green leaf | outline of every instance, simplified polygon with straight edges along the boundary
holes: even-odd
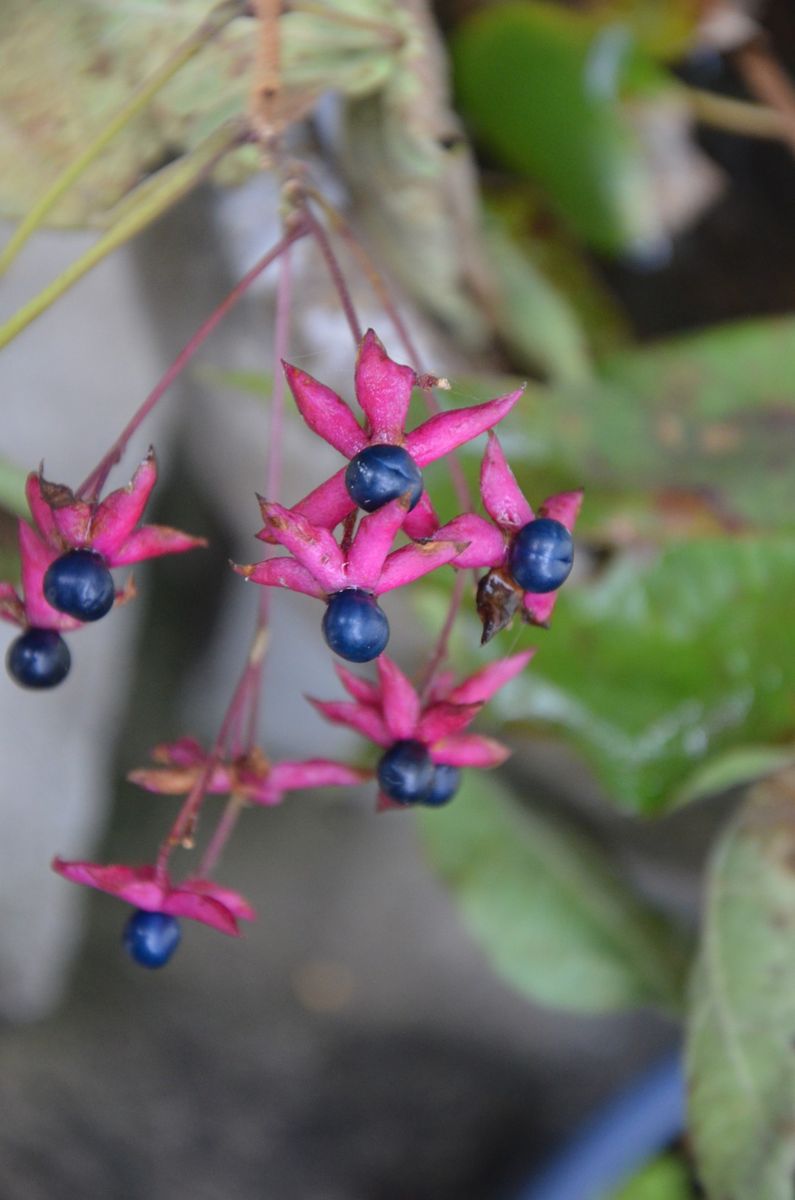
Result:
[[[669,1153],[652,1161],[607,1199],[610,1200],[693,1200],[693,1191],[688,1170],[683,1160]]]
[[[17,516],[29,517],[29,513],[25,493],[25,485],[28,472],[16,464],[0,458],[0,507]]]
[[[655,199],[638,140],[618,100],[629,73],[641,74],[630,28],[619,21],[601,26],[589,18],[552,5],[526,2],[497,4],[476,13],[459,27],[452,44],[456,88],[463,112],[486,146],[513,170],[539,182],[575,231],[595,247],[608,253],[655,247],[662,235]]]
[[[459,795],[443,814],[428,809],[420,814],[420,829],[430,860],[454,895],[465,924],[496,972],[514,988],[540,1004],[596,1013],[647,1003],[675,1009],[679,1001],[683,956],[681,946],[666,925],[619,882],[609,862],[597,850],[571,832],[518,805],[494,775],[466,771]]]
[[[505,719],[563,731],[591,762],[611,798],[628,811],[652,814],[719,787],[746,781],[754,768],[762,770],[795,758],[795,715],[790,684],[795,674],[795,642],[789,634],[792,597],[795,592],[795,539],[771,537],[752,541],[713,539],[674,546],[650,560],[627,556],[589,587],[564,587],[554,615],[552,632],[526,635],[544,648],[511,691],[500,693],[493,703]]]
[[[795,1159],[795,781],[791,771],[758,786],[716,848],[709,871],[702,942],[692,982],[687,1044],[690,1108],[689,1127],[700,1175],[711,1200],[792,1200]]]

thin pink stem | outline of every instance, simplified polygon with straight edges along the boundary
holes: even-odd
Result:
[[[456,573],[456,578],[447,614],[435,648],[426,669],[420,691],[422,702],[426,701],[434,681],[448,654],[450,637],[462,602],[466,586],[467,572],[461,570]]]
[[[324,258],[344,312],[357,349],[363,338],[363,332],[355,310],[350,292],[345,281],[341,267],[325,231],[320,223],[307,207],[303,207],[302,211],[309,228]]]
[[[229,838],[235,827],[243,806],[243,801],[239,796],[233,795],[228,799],[221,816],[202,857],[198,871],[199,878],[206,879],[211,875]]]
[[[175,359],[135,413],[105,456],[77,490],[76,497],[96,500],[111,470],[120,460],[129,441],[160,400],[184,370],[213,331],[244,295],[257,278],[295,242],[309,232],[309,223],[300,217],[295,225],[284,235],[280,241],[249,270],[199,328]]]

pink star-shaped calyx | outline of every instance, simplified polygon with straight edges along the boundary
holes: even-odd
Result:
[[[210,880],[188,879],[179,884],[173,884],[152,865],[136,867],[119,864],[102,865],[79,861],[66,861],[56,856],[51,867],[66,879],[110,893],[144,911],[165,913],[175,917],[184,917],[201,922],[231,936],[239,936],[238,920],[255,920],[256,913],[241,895]]]
[[[73,549],[86,549],[100,555],[109,567],[128,565],[153,557],[182,552],[206,545],[206,539],[192,536],[165,526],[139,524],[157,478],[157,468],[154,450],[150,449],[128,485],[112,492],[101,501],[91,502],[77,498],[66,485],[50,483],[39,473],[31,473],[27,479],[26,492],[31,514],[41,538],[54,557]]]
[[[478,592],[478,610],[482,620],[484,643],[510,623],[520,606],[525,620],[533,624],[547,626],[557,599],[558,591],[535,593],[522,589],[513,578],[508,567],[511,546],[516,535],[537,516],[549,518],[559,522],[572,533],[584,494],[580,489],[551,495],[541,504],[536,515],[519,487],[495,434],[490,432],[481,468],[480,487],[484,506],[491,520],[472,513],[465,514],[436,529],[436,538],[460,538],[469,542],[466,550],[454,560],[453,566],[464,568],[490,567],[489,574],[481,580]]]
[[[203,787],[207,794],[233,794],[252,804],[271,806],[281,803],[286,792],[332,786],[355,786],[370,778],[371,773],[331,760],[319,758],[302,761],[285,761],[273,763],[257,748],[232,760],[211,762],[211,757],[194,738],[185,737],[173,743],[160,745],[153,750],[152,757],[157,767],[132,770],[128,776],[130,780],[149,791],[169,795],[185,794],[191,791],[212,765]]]
[[[418,382],[414,369],[391,360],[373,330],[368,330],[360,345],[355,371],[354,389],[366,422],[360,424],[350,407],[333,391],[297,367],[284,363],[285,374],[299,410],[308,426],[350,460],[366,447],[381,444],[399,445],[405,449],[419,469],[435,461],[494,426],[512,409],[523,389],[469,408],[438,413],[408,433],[405,428],[412,390]],[[345,487],[344,468],[294,506],[295,510],[315,525],[332,529],[356,508]],[[420,499],[405,521],[405,530],[411,538],[431,537],[438,523],[427,493],[423,491]]]
[[[322,599],[349,589],[359,589],[377,596],[410,583],[461,554],[467,545],[464,540],[429,540],[404,546],[390,553],[394,539],[406,520],[409,498],[403,497],[362,518],[349,547],[345,552],[326,527],[312,524],[303,514],[266,500],[259,500],[266,527],[257,537],[279,544],[289,551],[291,557],[274,557],[259,563],[234,567],[247,580],[267,586],[283,587]]]
[[[19,520],[18,525],[22,595],[18,595],[12,584],[0,581],[0,618],[24,628],[30,627],[68,632],[81,627],[83,622],[52,607],[45,598],[43,588],[44,575],[51,564],[62,553],[62,549],[53,549],[24,520]],[[135,596],[134,582],[129,578],[123,589],[116,592],[115,604],[124,603]]]
[[[424,702],[407,677],[387,655],[377,659],[378,681],[370,683],[337,664],[336,669],[344,687],[351,697],[351,701],[322,701],[310,698],[311,702],[326,719],[354,730],[384,749],[405,741],[416,741],[426,747],[433,763],[447,766],[485,768],[500,765],[509,755],[509,750],[496,740],[480,734],[464,732],[489,698],[523,670],[536,651],[532,649],[489,664],[457,685],[451,677],[440,677]],[[381,792],[377,809],[402,807]]]

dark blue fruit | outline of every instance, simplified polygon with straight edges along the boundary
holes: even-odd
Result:
[[[423,798],[421,802],[425,805],[435,807],[443,806],[451,800],[460,786],[461,773],[459,768],[451,765],[437,764],[434,768],[434,775],[430,791]]]
[[[526,591],[536,593],[545,593],[553,591],[560,587],[569,575],[573,562],[573,538],[562,523],[550,518],[540,518],[530,522],[521,529],[514,539],[510,553],[510,570],[515,582]]]
[[[43,689],[56,686],[67,676],[71,665],[71,657],[67,644],[56,630],[35,628],[30,628],[12,642],[7,652],[6,661],[7,670],[14,680],[23,687],[34,689]]]
[[[123,941],[125,948],[135,962],[142,966],[152,969],[160,968],[166,964],[175,952],[181,940],[181,930],[178,920],[173,916],[164,913],[141,910],[136,910],[127,921],[123,933]]]
[[[354,662],[367,662],[378,657],[385,648],[389,639],[389,624],[386,616],[372,595],[359,589],[349,589],[334,594],[330,597],[322,623],[323,635],[329,647],[342,658]]]
[[[416,803],[425,800],[433,785],[435,768],[425,744],[412,739],[397,741],[382,755],[377,767],[377,778],[382,791],[391,799],[404,804]]]
[[[114,582],[109,570],[101,556],[88,549],[71,550],[54,561],[46,571],[43,581],[43,592],[48,603],[57,610],[83,621],[95,621],[106,615],[113,605],[115,596]]]
[[[389,502],[409,492],[410,496],[409,510],[413,509],[421,497],[424,485],[420,470],[407,451],[399,446],[388,444],[375,444],[367,447],[354,456],[345,472],[345,484],[349,496],[358,506],[367,512],[373,512]]]

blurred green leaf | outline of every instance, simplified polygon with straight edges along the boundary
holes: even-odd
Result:
[[[630,27],[621,22],[600,25],[590,18],[555,6],[530,1],[498,4],[476,13],[458,28],[452,44],[455,83],[463,112],[485,145],[509,167],[542,184],[556,207],[581,237],[605,252],[651,251],[662,237],[655,199],[638,140],[619,102],[620,92],[631,76],[636,84],[654,76],[653,66],[636,52]]]
[[[687,1049],[690,1105],[689,1128],[702,1181],[711,1200],[791,1200],[795,1165],[795,865],[795,777],[791,771],[758,786],[716,849],[708,875],[704,932],[692,983]]]
[[[593,764],[609,795],[626,810],[652,814],[713,789],[747,781],[753,765],[763,770],[795,758],[795,713],[790,682],[795,675],[795,643],[789,635],[789,615],[795,587],[795,539],[769,537],[752,541],[714,539],[674,546],[649,560],[628,555],[590,586],[564,588],[554,615],[552,631],[526,635],[544,646],[541,654],[509,693],[501,693],[494,702],[504,719],[562,730]]]
[[[607,1199],[610,1200],[692,1200],[693,1192],[687,1167],[681,1159],[671,1154],[666,1154],[652,1161]]]
[[[0,459],[0,507],[17,516],[28,516],[28,508],[25,495],[25,484],[28,472],[19,466],[4,459]]]
[[[580,1011],[606,1011],[647,1003],[675,1009],[679,1003],[684,956],[681,944],[665,923],[620,883],[610,864],[596,849],[570,831],[516,804],[508,790],[494,775],[467,771],[459,795],[443,814],[428,809],[420,815],[420,829],[431,862],[453,894],[466,925],[496,972],[512,986],[538,1003]]]
[[[270,373],[262,371],[226,368],[205,364],[197,368],[195,372],[198,378],[212,386],[242,392],[262,399],[269,400],[272,392],[273,384],[273,379]]]

